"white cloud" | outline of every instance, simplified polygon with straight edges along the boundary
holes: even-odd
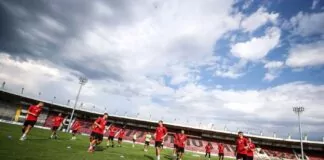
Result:
[[[324,12],[316,13],[307,13],[299,12],[298,14],[290,19],[290,21],[293,27],[294,28],[293,33],[296,34],[303,36],[308,36],[320,34],[323,34],[324,32],[323,27],[324,29],[324,21],[321,19],[324,19]]]
[[[240,77],[244,75],[246,75],[245,74],[244,70],[247,64],[247,61],[245,60],[241,60],[234,64],[230,64],[226,63],[228,61],[226,60],[222,62],[224,63],[220,65],[218,65],[216,64],[215,76],[223,77],[228,78],[235,79]]]
[[[279,44],[281,32],[279,28],[274,27],[272,28],[271,28],[266,31],[266,35],[261,37],[255,37],[248,41],[244,42],[237,43],[231,46],[231,53],[235,56],[242,59],[249,60],[253,61],[262,59],[267,56],[268,53]]]
[[[270,81],[274,80],[275,78],[279,77],[279,76],[284,65],[284,62],[278,61],[270,61],[265,63],[264,68],[267,69],[267,72],[264,77],[263,80]]]
[[[241,24],[241,26],[245,31],[252,32],[260,27],[264,25],[268,22],[276,23],[277,19],[278,19],[279,15],[278,13],[268,13],[265,8],[262,7],[248,17],[244,18]]]
[[[270,69],[274,69],[281,68],[283,66],[283,62],[279,61],[269,61],[268,63],[267,61],[264,67],[265,68]]]
[[[289,51],[289,53],[288,57],[286,61],[286,65],[292,67],[299,67],[314,66],[323,65],[324,63],[324,41],[318,41],[320,42],[316,42],[307,44],[301,44],[293,46],[292,47]]]
[[[320,1],[318,0],[313,0],[313,2],[311,8],[313,11],[315,9]]]

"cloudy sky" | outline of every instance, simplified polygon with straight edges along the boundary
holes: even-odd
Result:
[[[67,99],[74,99],[78,88],[78,76],[86,76],[89,80],[82,91],[80,100],[86,104],[82,107],[102,112],[106,109],[109,113],[126,114],[133,117],[138,113],[140,118],[148,119],[151,113],[153,120],[163,119],[168,122],[174,122],[194,126],[209,127],[214,123],[216,129],[224,129],[225,124],[230,131],[242,130],[257,134],[262,132],[270,137],[274,131],[278,136],[285,137],[290,133],[298,139],[297,117],[292,110],[293,106],[300,105],[306,107],[302,117],[304,130],[312,140],[320,140],[324,134],[324,13],[324,1],[316,0],[225,0],[140,0],[136,1],[128,0],[55,0],[50,1],[44,0],[0,0],[0,81],[6,81],[6,88],[19,93],[20,87],[25,87],[25,94],[36,96],[41,92],[41,98],[51,100],[56,96],[55,102],[66,104]]]

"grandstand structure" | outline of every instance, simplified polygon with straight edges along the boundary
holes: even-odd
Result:
[[[25,120],[27,108],[31,105],[41,101],[45,103],[45,106],[36,125],[45,128],[50,128],[54,116],[61,112],[66,116],[63,124],[59,129],[66,132],[72,110],[71,106],[58,104],[36,98],[14,93],[4,90],[0,90],[0,119],[3,121],[10,122],[21,123]],[[187,142],[186,150],[194,152],[205,152],[204,146],[210,141],[213,147],[212,154],[217,154],[217,143],[224,143],[224,148],[225,156],[230,157],[234,157],[236,133],[228,131],[209,129],[204,129],[169,123],[165,123],[169,133],[164,143],[166,147],[173,147],[173,136],[175,132],[179,132],[179,130],[184,129],[188,135],[189,139]],[[251,137],[256,145],[257,149],[255,157],[262,160],[271,159],[299,159],[300,153],[300,147],[299,140],[278,138],[252,135],[246,135],[247,137]],[[138,138],[138,142],[143,143],[145,132],[154,132],[157,122],[145,119],[114,115],[110,113],[108,124],[113,124],[119,128],[126,127],[126,131],[125,140],[131,140],[134,133],[137,133]],[[94,111],[89,111],[77,108],[74,115],[73,122],[76,118],[80,121],[82,128],[79,130],[84,134],[90,134],[91,130],[91,126],[96,117],[102,114]],[[306,141],[304,143],[304,151],[308,160],[324,160],[324,142],[316,141]]]

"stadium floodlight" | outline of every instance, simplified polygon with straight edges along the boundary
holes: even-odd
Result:
[[[2,88],[4,91],[5,87],[6,81],[5,83],[5,80],[2,84]]]
[[[302,130],[301,124],[301,120],[300,116],[303,111],[304,111],[304,107],[300,106],[295,106],[297,107],[293,107],[293,112],[294,112],[298,115],[299,127],[300,140],[301,150],[301,154],[302,158],[300,159],[304,160],[304,156],[303,145]]]
[[[25,93],[24,92],[24,87],[22,87],[21,90],[21,94]]]
[[[67,104],[68,107],[70,103],[70,99],[68,99]]]
[[[39,92],[38,94],[39,98],[41,96],[41,92]]]
[[[136,116],[136,118],[138,118],[140,113],[137,113]]]
[[[75,110],[78,102],[82,87],[87,83],[88,79],[85,77],[79,77],[79,82],[80,86],[76,97],[74,105],[70,119],[69,124],[67,130],[68,133],[72,125],[72,121]]]
[[[150,121],[152,117],[152,116],[150,113],[149,118]]]

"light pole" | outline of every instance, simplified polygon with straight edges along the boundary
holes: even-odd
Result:
[[[2,84],[2,88],[4,91],[5,87],[6,81],[5,83],[5,80]]]
[[[24,92],[24,87],[22,87],[21,90],[21,94],[25,93]]]
[[[76,97],[72,113],[70,119],[67,131],[69,132],[70,128],[71,128],[73,116],[78,102],[82,87],[83,86],[87,83],[88,79],[85,77],[79,77],[79,82],[80,86]]]
[[[304,107],[298,106],[297,107],[293,107],[293,111],[298,115],[299,126],[300,140],[301,150],[301,154],[302,158],[300,159],[304,160],[304,157],[303,144],[302,132],[301,123],[300,114],[304,111]]]

